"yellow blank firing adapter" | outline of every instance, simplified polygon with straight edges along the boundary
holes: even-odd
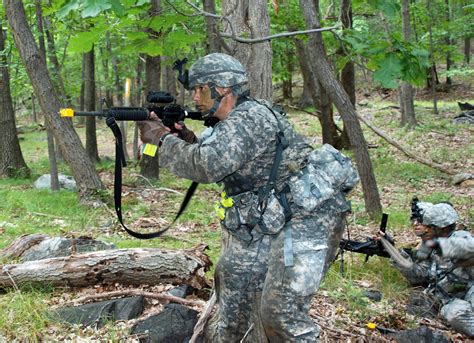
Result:
[[[59,112],[61,117],[73,117],[74,115],[74,110],[71,108],[61,108]]]

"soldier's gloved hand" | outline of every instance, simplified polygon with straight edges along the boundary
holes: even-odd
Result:
[[[175,123],[175,127],[178,132],[178,137],[183,140],[189,143],[195,143],[197,140],[197,138],[193,131],[188,129],[185,125],[184,122],[180,121],[182,122]]]
[[[158,117],[152,112],[150,119],[142,121],[137,121],[137,125],[139,129],[140,133],[140,138],[142,142],[157,145],[159,145],[159,141],[161,137],[165,134],[170,132],[170,129],[166,127]]]

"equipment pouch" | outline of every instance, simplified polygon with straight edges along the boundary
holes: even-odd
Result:
[[[327,173],[319,169],[317,169],[311,164],[308,165],[295,175],[290,178],[289,184],[294,203],[308,211],[312,211],[318,207],[324,202],[329,199],[334,195],[335,191],[331,183],[331,179]]]
[[[236,233],[239,231],[246,231],[244,229],[251,230],[258,225],[262,234],[277,234],[284,226],[286,221],[285,219],[284,210],[278,199],[273,192],[269,195],[266,207],[262,209],[259,208],[259,196],[253,192],[246,192],[233,197],[233,206],[225,209],[225,217],[222,223],[229,231]]]
[[[259,224],[259,228],[263,234],[269,234],[273,235],[278,233],[282,230],[285,225],[286,221],[284,209],[277,196],[276,196],[272,190],[268,198],[267,205],[262,215],[261,220]]]

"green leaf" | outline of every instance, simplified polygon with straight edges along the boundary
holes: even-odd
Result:
[[[95,43],[99,41],[101,36],[104,31],[102,28],[95,28],[90,31],[80,32],[70,39],[69,44],[69,51],[74,52],[82,53],[90,51]]]
[[[66,16],[72,11],[74,11],[78,9],[80,5],[80,2],[76,0],[71,0],[65,4],[62,8],[60,8],[56,15],[57,15],[58,18],[62,18]]]
[[[397,88],[398,85],[396,81],[400,77],[402,69],[401,62],[397,55],[393,53],[389,53],[385,59],[379,64],[379,68],[374,74],[374,80],[375,80],[381,83],[383,87],[390,88]]]
[[[112,9],[116,15],[120,17],[124,16],[127,12],[126,13],[126,8],[117,0],[109,0]]]
[[[95,17],[101,12],[111,8],[113,6],[106,0],[85,0],[84,3],[84,7],[81,14],[82,18],[93,17]]]

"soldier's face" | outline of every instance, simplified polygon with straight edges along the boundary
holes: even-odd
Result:
[[[204,114],[208,113],[213,106],[214,104],[214,99],[211,99],[211,91],[208,85],[198,85],[192,89],[192,96],[197,108],[200,112]]]
[[[414,228],[415,234],[419,237],[424,241],[430,240],[434,238],[434,232],[433,228],[430,227],[422,224],[420,223],[414,223]]]

